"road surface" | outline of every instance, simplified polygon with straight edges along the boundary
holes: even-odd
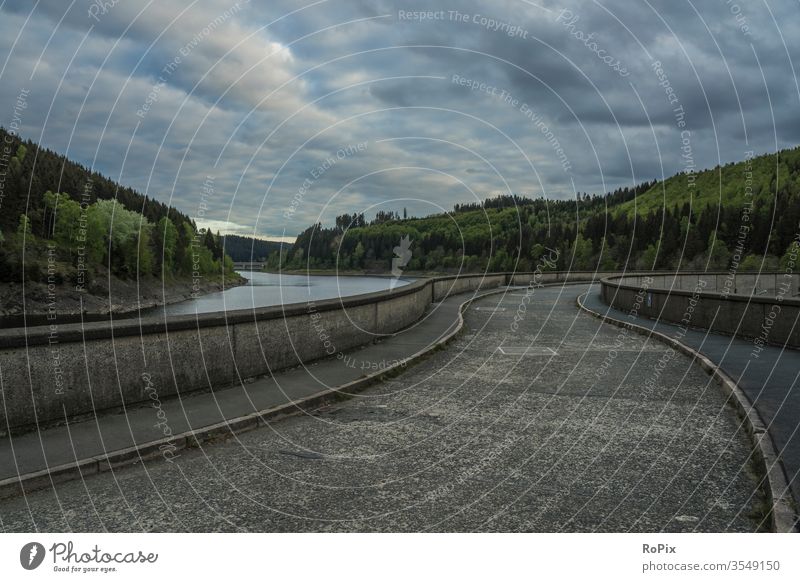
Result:
[[[576,310],[575,299],[588,285],[538,288],[531,298],[519,289],[481,299],[468,309],[464,332],[454,342],[398,376],[352,398],[307,414],[277,421],[270,426],[180,454],[171,462],[160,460],[86,478],[0,502],[0,526],[6,531],[755,531],[765,526],[764,502],[751,459],[751,445],[732,405],[704,371],[679,354],[664,363],[665,345],[628,333]]]

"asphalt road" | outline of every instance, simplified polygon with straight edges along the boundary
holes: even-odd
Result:
[[[731,404],[704,371],[679,354],[665,362],[666,346],[608,325],[576,310],[574,301],[588,286],[537,289],[516,331],[511,328],[525,292],[514,291],[481,299],[466,314],[466,330],[458,339],[401,375],[348,400],[201,448],[184,452],[172,462],[160,460],[61,484],[58,488],[0,502],[0,525],[4,531],[743,531],[759,530],[765,505],[750,460],[751,446]]]

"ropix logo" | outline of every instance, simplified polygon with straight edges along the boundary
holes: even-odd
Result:
[[[20,562],[22,567],[27,570],[33,570],[40,566],[45,557],[45,549],[43,545],[37,542],[29,542],[23,546],[20,552]]]
[[[400,276],[402,275],[404,267],[408,264],[412,257],[412,251],[410,250],[411,242],[409,235],[406,235],[401,238],[399,245],[394,247],[393,251],[396,256],[392,260],[392,266],[391,273],[393,277],[390,284],[390,289],[394,289]]]

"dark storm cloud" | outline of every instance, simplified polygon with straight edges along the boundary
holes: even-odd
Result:
[[[218,0],[105,3],[78,1],[71,8],[57,0],[30,3],[14,0],[2,6],[0,46],[7,60],[0,82],[1,101],[11,105],[22,88],[31,90],[21,133],[195,215],[204,178],[212,174],[217,188],[206,217],[215,229],[262,234],[296,233],[310,223],[371,207],[423,214],[502,191],[567,198],[577,191],[598,192],[683,171],[681,131],[687,131],[698,168],[743,158],[746,151],[764,152],[795,145],[800,138],[798,85],[793,70],[800,62],[800,24],[792,1],[733,2],[643,1],[488,2],[324,1],[300,5],[293,0],[264,3]],[[413,11],[437,11],[433,18],[419,21]],[[675,108],[683,107],[685,126],[679,126]],[[0,117],[6,126],[12,110],[9,105]],[[299,198],[290,217],[284,211]]]

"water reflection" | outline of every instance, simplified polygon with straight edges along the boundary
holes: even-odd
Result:
[[[248,284],[220,292],[208,294],[197,298],[152,310],[153,313],[165,313],[169,315],[178,315],[253,308],[319,300],[356,295],[389,289],[394,280],[390,277],[344,276],[286,275],[270,273],[242,271],[241,275],[248,279]],[[395,288],[409,283],[414,279],[402,278],[394,282]]]

